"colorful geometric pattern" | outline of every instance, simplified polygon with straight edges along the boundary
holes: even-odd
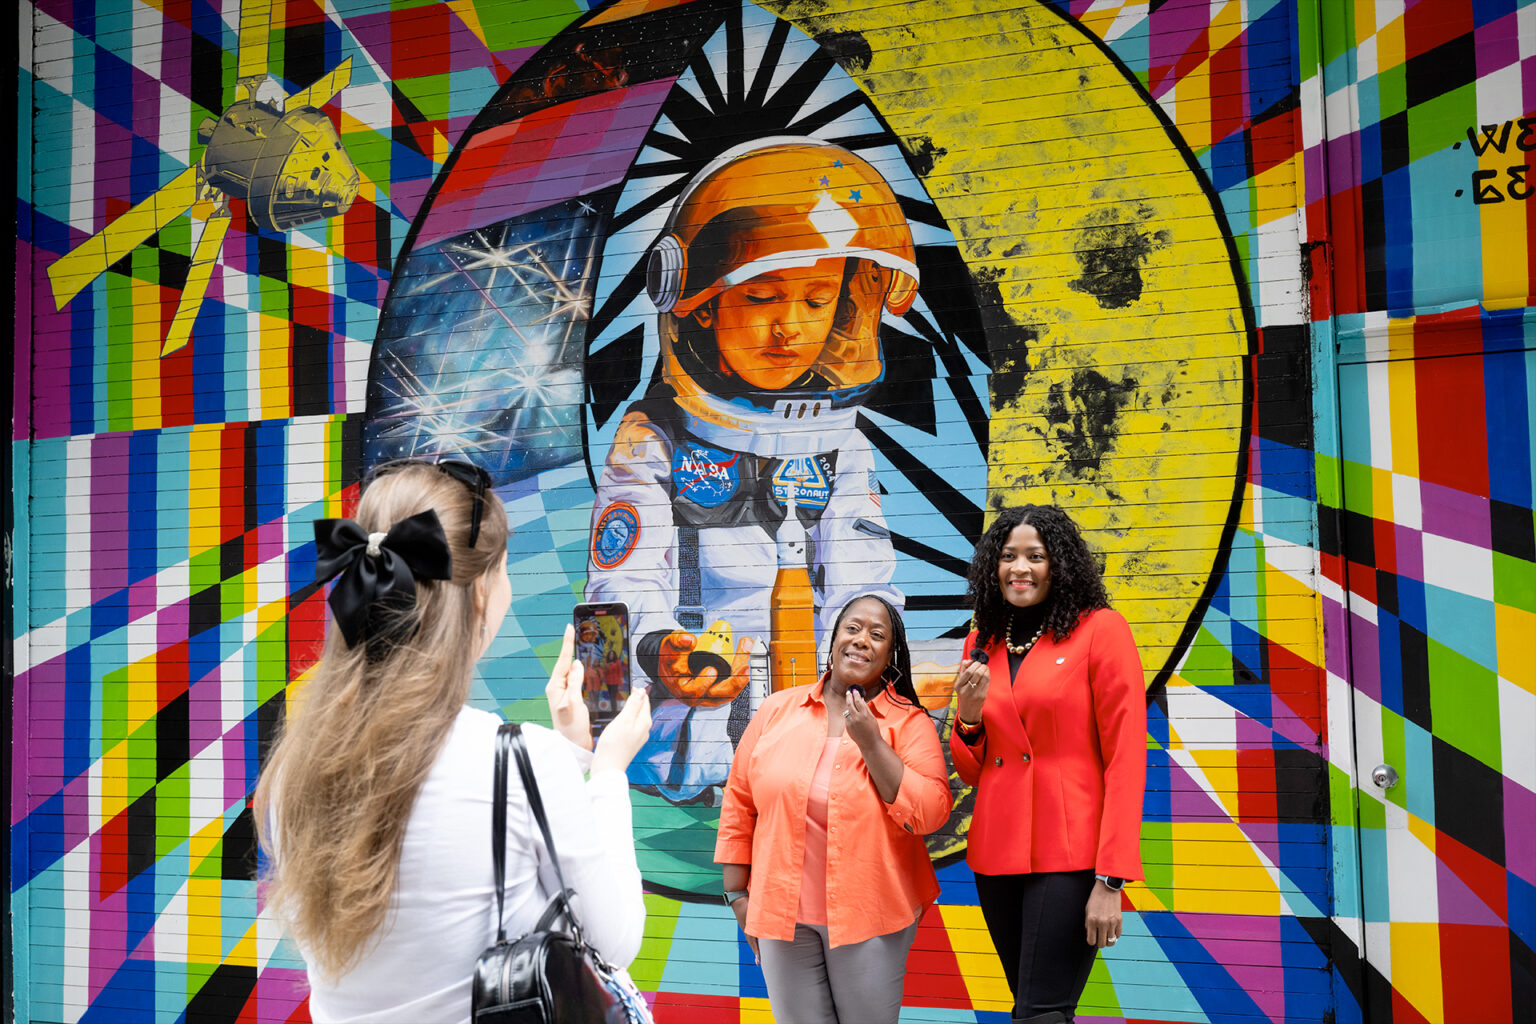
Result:
[[[1079,1021],[1474,1021],[1535,1019],[1536,767],[1529,742],[1536,711],[1536,542],[1531,538],[1535,369],[1525,317],[1474,309],[1527,306],[1535,260],[1519,174],[1523,118],[1536,108],[1536,5],[1510,0],[1321,3],[1064,0],[1056,5],[1123,65],[1206,176],[1248,288],[1255,323],[1241,501],[1224,568],[1184,655],[1149,709],[1146,883],[1126,889],[1125,941],[1095,965]],[[307,1021],[301,962],[259,907],[248,796],[289,686],[315,658],[325,611],[312,579],[309,519],[345,513],[354,500],[371,348],[408,233],[455,146],[510,74],[586,9],[569,0],[274,0],[267,69],[291,93],[352,58],[351,84],[323,108],[362,175],[362,192],[345,215],[281,234],[255,225],[239,202],[188,347],[159,357],[194,255],[192,221],[176,218],[58,310],[45,268],[196,162],[198,122],[220,116],[235,92],[242,16],[236,3],[36,0],[22,9],[21,93],[34,113],[18,165],[15,642],[11,744],[11,943],[18,1019],[53,1021]],[[515,602],[472,697],[518,719],[541,715],[536,673],[587,565],[586,467],[571,463],[508,492]],[[760,972],[724,907],[650,894],[647,942],[631,970],[664,1022],[771,1021]],[[1005,1022],[1008,997],[963,863],[950,863],[910,960],[902,1021]],[[465,181],[443,197],[445,215],[539,203]],[[558,134],[534,132],[507,144],[515,159],[559,161]],[[962,38],[977,3],[931,3]],[[619,0],[594,14],[617,21],[669,3]],[[1383,793],[1368,779],[1376,762],[1395,764],[1404,781]],[[790,20],[843,5],[774,4]],[[582,166],[593,188],[614,183],[613,168]]]
[[[1347,339],[1340,355],[1341,441],[1338,458],[1323,462],[1332,481],[1323,565],[1342,600],[1329,599],[1326,611],[1343,637],[1330,659],[1341,692],[1347,679],[1354,720],[1353,766],[1348,746],[1334,754],[1336,817],[1340,848],[1360,857],[1360,888],[1339,885],[1335,916],[1365,954],[1349,981],[1379,1020],[1389,1005],[1395,1020],[1528,1020],[1536,1006],[1530,983],[1536,927],[1532,811],[1536,806],[1536,759],[1529,742],[1536,705],[1536,526],[1532,513],[1533,386],[1536,360],[1518,315],[1473,315],[1395,322],[1386,345],[1372,345],[1368,335]],[[1383,790],[1369,778],[1378,763],[1393,767],[1399,780]]]

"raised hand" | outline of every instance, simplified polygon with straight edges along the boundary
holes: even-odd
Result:
[[[586,750],[594,749],[588,709],[583,698],[584,667],[574,659],[574,627],[566,624],[561,650],[545,690],[554,729],[571,742]]]
[[[643,684],[633,689],[620,712],[602,731],[593,756],[592,771],[611,769],[624,772],[649,735],[651,726],[651,716],[648,693]]]
[[[957,699],[957,714],[960,721],[972,724],[981,722],[983,709],[987,695],[990,673],[986,663],[973,661],[968,658],[962,661],[954,682],[954,689]]]

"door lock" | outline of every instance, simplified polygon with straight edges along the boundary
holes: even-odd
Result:
[[[1380,764],[1372,771],[1371,776],[1373,783],[1379,788],[1385,790],[1389,789],[1396,785],[1399,779],[1398,772],[1389,764]]]

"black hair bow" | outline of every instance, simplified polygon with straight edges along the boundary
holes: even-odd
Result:
[[[388,597],[408,607],[415,603],[415,578],[451,579],[451,556],[446,537],[435,511],[427,510],[395,523],[386,534],[369,534],[352,519],[322,519],[313,521],[317,546],[316,583],[322,583],[340,574],[328,601],[349,647],[355,644],[367,625],[371,605]]]

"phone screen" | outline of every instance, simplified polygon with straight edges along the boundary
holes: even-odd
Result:
[[[573,613],[576,658],[584,668],[583,695],[595,735],[615,716],[630,693],[630,650],[627,606],[622,602],[578,604]]]

